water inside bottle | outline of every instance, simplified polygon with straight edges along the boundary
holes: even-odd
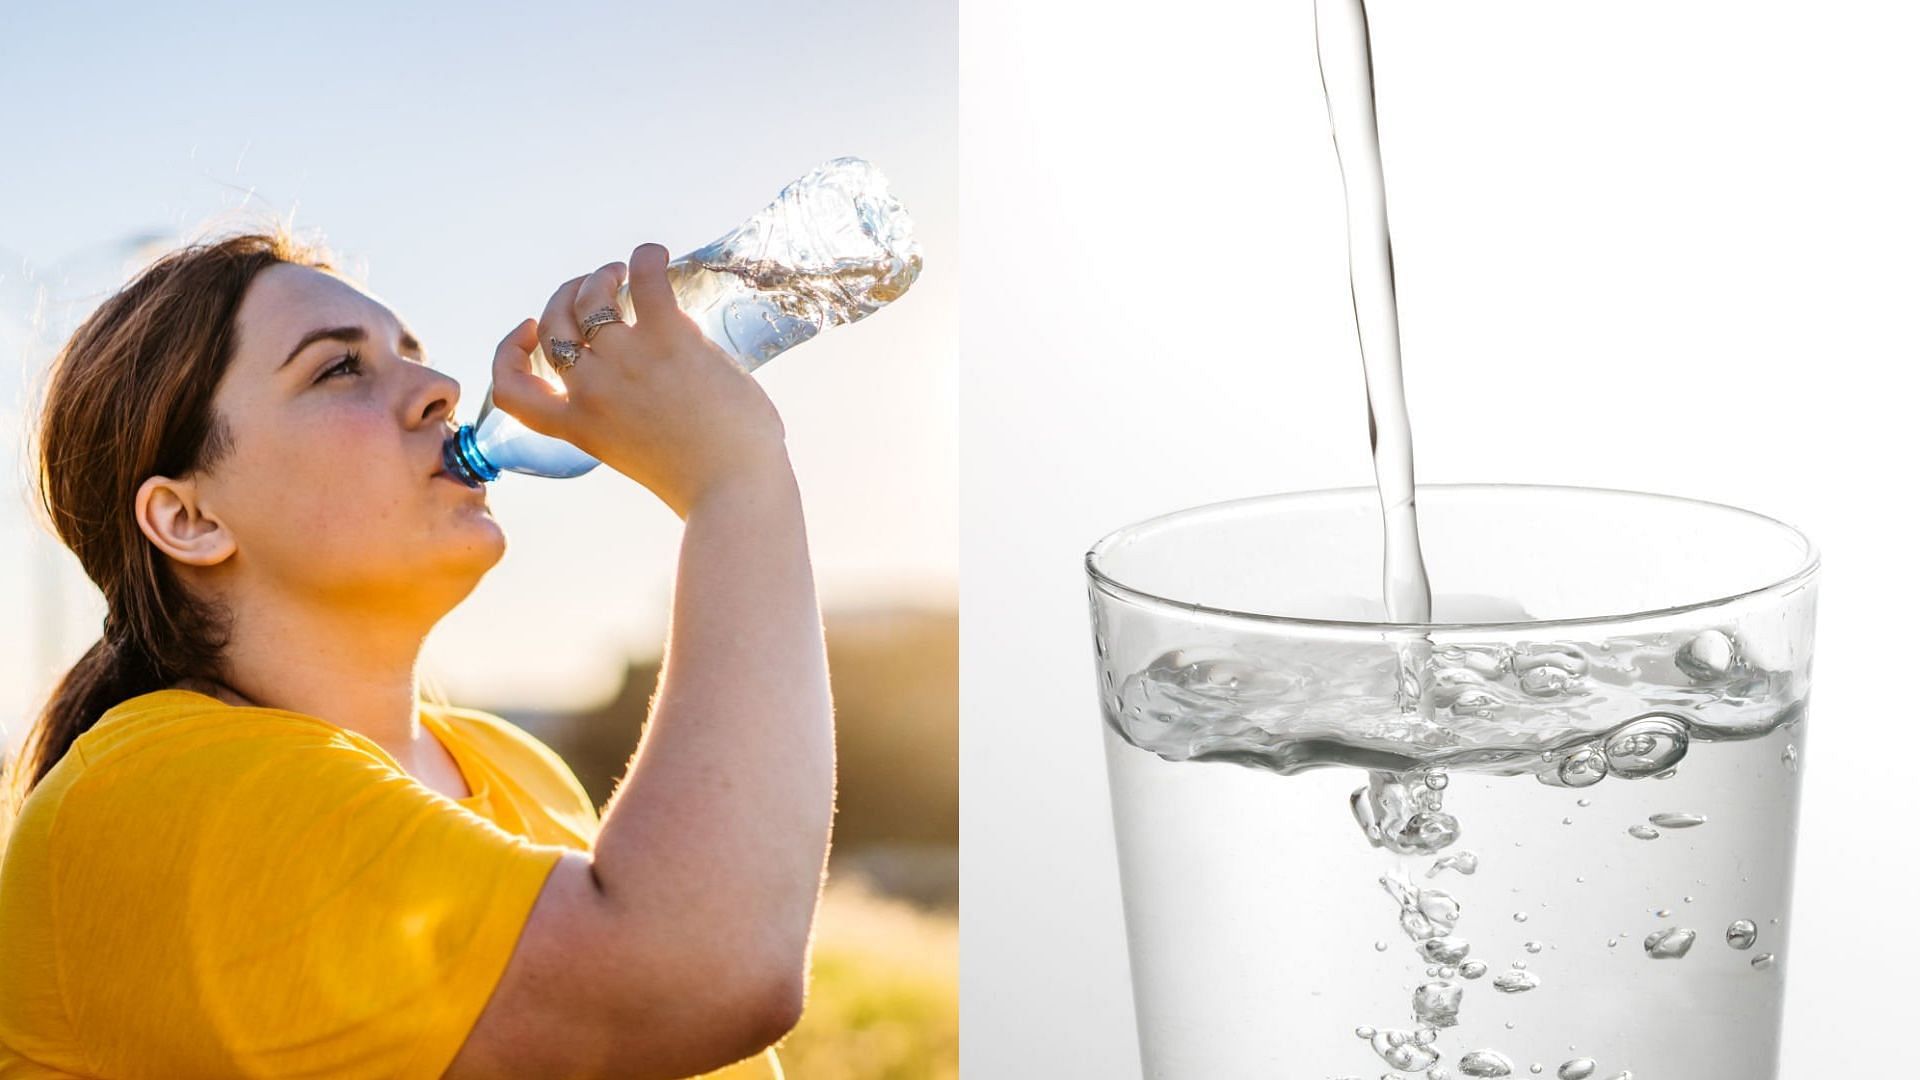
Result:
[[[767,207],[721,238],[670,262],[666,273],[678,305],[704,333],[751,373],[782,352],[833,327],[863,319],[906,293],[920,274],[922,258],[909,217],[876,167],[861,158],[845,157],[831,159],[785,187]],[[563,441],[532,432],[509,415],[495,410],[490,389],[473,424],[449,438],[445,454],[451,470],[474,484],[493,479],[503,470],[559,478],[581,475],[600,464],[597,459]],[[550,381],[559,381],[540,344],[533,351],[534,370]],[[623,318],[631,325],[636,318],[626,284],[616,294]]]
[[[725,236],[668,264],[668,278],[681,309],[749,371],[830,327],[858,321],[903,295],[918,277],[922,259],[903,211],[868,163],[842,157],[790,186],[767,208]],[[635,320],[626,284],[617,294],[624,318]]]

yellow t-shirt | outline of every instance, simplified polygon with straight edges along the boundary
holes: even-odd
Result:
[[[195,691],[165,689],[130,699],[107,711],[35,788],[14,824],[0,869],[0,1078],[344,1077],[436,1078],[457,1054],[496,986],[545,879],[565,849],[589,850],[600,823],[572,770],[549,747],[502,719],[478,710],[422,705],[421,720],[457,762],[472,795],[456,801],[414,780],[377,742],[317,718],[285,710],[234,706]],[[780,1077],[772,1049],[712,1076]]]

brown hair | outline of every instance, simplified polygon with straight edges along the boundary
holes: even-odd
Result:
[[[50,363],[31,460],[37,461],[36,494],[58,539],[74,553],[107,602],[102,635],[55,686],[8,770],[9,782],[0,787],[0,838],[29,792],[112,705],[188,678],[218,679],[231,621],[223,605],[189,594],[164,555],[142,532],[131,513],[138,488],[151,475],[183,477],[211,468],[233,450],[230,429],[213,408],[214,393],[235,351],[235,317],[247,288],[262,269],[283,262],[334,271],[323,244],[298,240],[284,223],[275,221],[262,228],[195,241],[159,257],[101,304],[74,331]]]

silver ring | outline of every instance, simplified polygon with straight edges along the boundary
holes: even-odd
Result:
[[[581,343],[550,336],[549,341],[548,358],[557,372],[564,372],[576,363],[582,354]]]
[[[610,307],[602,307],[590,313],[579,322],[585,341],[590,344],[593,335],[601,326],[624,321],[617,309]]]

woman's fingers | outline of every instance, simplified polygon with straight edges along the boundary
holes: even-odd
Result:
[[[589,316],[602,311],[611,311],[616,318],[620,314],[617,302],[617,289],[626,278],[627,268],[623,262],[610,262],[586,277],[582,282],[573,305],[575,325],[583,327],[582,338],[590,348],[596,342],[603,346],[630,330],[623,320],[602,323],[590,329],[585,328],[585,322]]]
[[[669,315],[682,315],[666,276],[667,252],[661,245],[649,243],[636,248],[631,263],[610,262],[591,274],[569,279],[552,294],[539,321],[527,320],[513,330],[496,350],[493,375],[495,405],[514,415],[536,432],[563,438],[573,381],[596,362],[580,325],[583,318],[605,307],[618,312],[617,290],[624,280],[630,282],[630,295],[638,320],[656,320]],[[593,335],[604,347],[635,331],[623,321],[599,325]],[[574,364],[568,364],[563,353],[569,346],[580,353]],[[561,385],[556,386],[547,372],[557,373]]]
[[[667,279],[668,252],[664,246],[656,243],[645,243],[634,249],[628,265],[628,278],[630,298],[633,303],[637,324],[679,313],[678,302]]]
[[[558,434],[568,395],[536,373],[531,353],[539,342],[538,323],[530,318],[523,321],[500,342],[493,361],[492,380],[492,395],[495,405],[519,419],[531,429],[544,434]]]
[[[548,363],[564,382],[568,374],[564,369],[569,366],[564,356],[556,354],[564,351],[570,342],[572,348],[584,351],[584,343],[573,311],[580,286],[586,279],[586,274],[570,279],[562,284],[551,297],[539,322],[539,346]]]

